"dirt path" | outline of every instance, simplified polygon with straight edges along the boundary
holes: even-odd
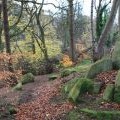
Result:
[[[56,120],[59,115],[67,112],[73,108],[73,105],[67,101],[61,102],[60,101],[55,103],[56,102],[51,102],[51,98],[52,99],[56,96],[60,96],[60,89],[59,89],[62,83],[62,79],[58,79],[54,81],[49,81],[47,75],[43,75],[45,76],[39,76],[35,78],[35,82],[24,85],[22,91],[11,91],[11,90],[7,88],[2,88],[5,89],[4,92],[2,92],[3,90],[0,91],[0,96],[5,98],[6,101],[11,103],[17,105],[17,114],[15,115],[15,119],[18,120]]]

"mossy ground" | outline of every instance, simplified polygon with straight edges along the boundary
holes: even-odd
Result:
[[[60,119],[65,120],[104,120],[102,119],[107,120],[120,120],[119,116],[120,116],[119,108],[115,108],[114,105],[112,106],[107,107],[104,105],[109,104],[111,105],[115,103],[110,103],[110,102],[108,103],[103,100],[103,95],[101,94],[85,94],[81,96],[80,96],[74,105],[75,105],[74,109],[73,109],[69,112],[64,114],[64,115],[59,116]],[[64,100],[68,100],[66,96],[67,95],[61,94],[65,96],[64,98],[63,96],[62,103]],[[85,66],[87,66],[89,69],[90,65],[90,64]],[[88,70],[87,68],[86,71],[84,73],[85,75]],[[83,69],[79,69],[79,70],[84,71],[84,67]],[[75,82],[70,82],[69,80],[69,83],[73,83]],[[72,69],[74,69],[73,67]]]
[[[81,96],[79,99],[78,103],[74,104],[74,109],[73,109],[67,113],[65,113],[57,117],[60,118],[56,120],[58,120],[62,119],[63,120],[120,120],[120,113],[119,109],[112,108],[108,108],[102,107],[102,105],[103,101],[101,96],[99,95],[93,94],[95,95],[90,95],[86,94],[86,95]],[[66,101],[67,99],[65,95],[64,93],[64,95],[60,97],[56,96],[56,97],[55,99],[54,97],[54,101],[58,102],[58,99],[57,98],[61,98],[59,99],[59,103]],[[53,102],[53,99],[52,100],[51,102]]]

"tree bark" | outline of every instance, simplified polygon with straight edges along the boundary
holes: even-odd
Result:
[[[120,0],[119,3],[119,7],[118,18],[119,30],[119,36],[120,34]]]
[[[0,50],[1,52],[3,47],[2,44],[2,28],[3,30],[2,21],[2,4],[0,2]]]
[[[73,10],[73,0],[68,0],[69,6],[69,29],[70,37],[70,41],[71,55],[72,61],[75,62],[75,55],[74,50],[75,52],[74,47],[74,39],[73,35],[74,37],[73,32],[73,23],[74,19]]]
[[[6,52],[10,54],[11,54],[10,41],[9,28],[8,16],[7,9],[7,0],[2,0],[3,14],[3,18],[4,32],[5,38],[6,48]]]
[[[95,60],[94,61],[95,57],[94,59],[95,54],[95,43],[94,32],[93,27],[94,29],[93,22],[93,8],[94,0],[91,0],[91,32],[92,44],[92,58],[94,62]]]
[[[7,9],[8,11],[7,6],[7,0],[2,0],[3,16],[3,20],[4,32],[5,37],[6,49],[6,53],[11,54],[10,40],[9,29],[8,15],[8,13]],[[8,69],[10,72],[14,72],[11,61],[11,57],[8,63]]]
[[[104,46],[107,36],[111,29],[114,22],[114,21],[117,11],[119,3],[119,0],[114,0],[113,3],[111,11],[110,16],[103,31],[99,39],[96,54],[97,52],[96,56],[96,60],[101,59],[103,57],[104,53]]]

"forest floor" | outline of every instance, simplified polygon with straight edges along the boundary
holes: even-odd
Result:
[[[35,82],[24,85],[21,91],[14,91],[10,89],[12,88],[4,88],[0,89],[0,106],[1,104],[0,111],[1,116],[0,120],[8,120],[12,119],[21,120],[55,120],[53,119],[57,120],[60,114],[61,115],[65,115],[63,114],[69,111],[74,107],[73,104],[68,101],[67,102],[61,94],[60,89],[63,82],[63,81],[62,77],[61,79],[59,78],[53,81],[49,81],[48,76],[46,75],[41,75],[43,76],[39,76],[35,77]],[[17,113],[16,114],[11,116],[11,115],[8,114],[8,111],[6,111],[5,104],[7,108],[9,105],[9,104],[15,107],[17,111]],[[67,79],[71,79],[73,76],[74,75],[70,75]],[[55,101],[55,96],[57,96],[56,99]]]
[[[0,91],[0,120],[97,120],[96,118],[92,117],[92,118],[80,110],[86,108],[88,109],[99,110],[109,110],[107,111],[116,110],[120,110],[120,105],[113,103],[109,103],[103,102],[102,97],[102,93],[100,94],[95,94],[93,95],[87,94],[80,97],[79,104],[74,104],[66,99],[67,97],[61,90],[62,85],[63,85],[68,81],[72,79],[81,75],[80,73],[74,73],[64,78],[62,78],[58,77],[58,78],[52,81],[49,80],[49,75],[45,75],[37,76],[35,78],[35,82],[24,85],[21,91],[14,91],[10,88],[6,87],[7,88],[1,88]],[[117,71],[111,71],[99,74],[96,78],[97,82],[99,80],[103,80],[106,85],[108,82],[113,83],[116,75]],[[13,106],[16,111],[12,110]],[[12,111],[11,113],[8,111]]]

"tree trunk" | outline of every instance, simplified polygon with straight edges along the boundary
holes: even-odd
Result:
[[[7,7],[7,0],[2,0],[3,16],[3,20],[4,30],[5,39],[6,47],[6,53],[11,54],[10,41],[9,28],[8,16]],[[11,57],[8,63],[8,69],[10,72],[14,72],[11,61]]]
[[[120,0],[119,3],[119,7],[118,18],[119,30],[119,37],[120,35]]]
[[[31,36],[32,44],[32,51],[34,55],[36,52],[35,45],[35,41],[33,36]]]
[[[102,5],[102,0],[99,0],[99,4],[97,8],[96,22],[96,42],[98,43],[99,38],[101,34],[101,29],[102,31],[101,26],[104,26],[102,25],[101,24],[102,20],[101,16],[102,17],[101,11]]]
[[[94,59],[95,54],[95,43],[94,32],[93,27],[94,29],[93,22],[93,8],[94,0],[92,0],[91,3],[91,32],[92,44],[92,57],[94,62],[95,60],[94,61],[95,57]]]
[[[2,42],[2,31],[3,27],[2,22],[2,4],[0,2],[0,51],[4,50],[3,49]]]
[[[7,0],[2,0],[3,14],[3,18],[4,32],[5,38],[6,48],[6,52],[10,54],[11,54],[10,41],[9,28],[8,16],[7,9]]]
[[[69,29],[70,37],[70,41],[71,55],[72,61],[75,62],[75,58],[74,55],[75,57],[74,50],[75,52],[74,47],[74,39],[73,35],[74,37],[73,32],[73,23],[74,19],[73,12],[73,0],[68,0],[69,6]]]
[[[114,21],[117,11],[119,3],[119,0],[114,0],[113,3],[111,11],[110,16],[103,31],[99,39],[96,53],[96,60],[101,59],[103,57],[104,53],[104,47],[105,41],[107,37],[107,36],[111,29],[114,22]]]

